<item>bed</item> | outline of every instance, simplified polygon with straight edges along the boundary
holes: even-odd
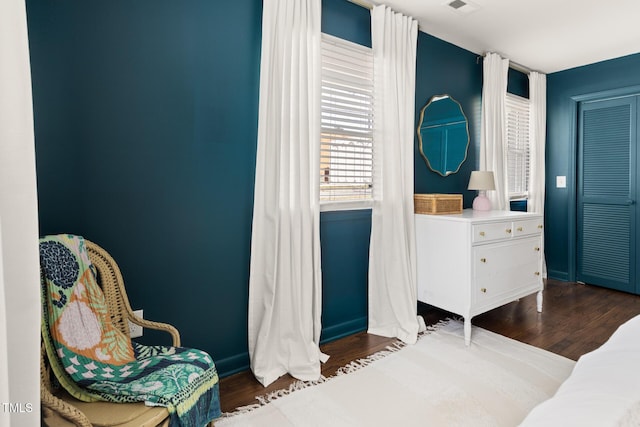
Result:
[[[520,426],[525,427],[551,426],[574,427],[640,426],[640,316],[636,316],[619,327],[604,345],[593,351],[582,356],[576,364],[570,376],[563,383],[553,397],[541,403],[530,412]]]

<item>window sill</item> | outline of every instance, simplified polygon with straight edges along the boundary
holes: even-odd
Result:
[[[373,200],[358,200],[356,201],[329,201],[320,203],[320,212],[339,211],[354,210],[371,209],[373,205]]]

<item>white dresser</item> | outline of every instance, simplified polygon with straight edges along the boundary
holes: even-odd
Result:
[[[462,316],[464,320],[465,343],[469,346],[471,335],[471,321],[472,317],[538,291],[537,300],[538,313],[542,311],[542,245],[543,215],[524,212],[496,211],[483,212],[466,209],[462,214],[442,215],[415,214],[417,258],[417,284],[418,300],[431,305]]]

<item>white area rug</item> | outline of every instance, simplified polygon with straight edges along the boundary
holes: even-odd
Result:
[[[575,362],[561,356],[536,348],[476,327],[472,331],[472,343],[468,348],[464,344],[462,323],[455,321],[448,321],[423,334],[416,344],[383,352],[345,367],[339,375],[321,380],[319,384],[297,383],[288,390],[261,398],[265,404],[245,408],[244,412],[216,420],[215,427],[242,426],[470,426],[517,426],[534,406],[552,396],[560,385],[570,374]]]

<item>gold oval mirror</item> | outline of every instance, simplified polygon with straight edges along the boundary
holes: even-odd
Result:
[[[447,94],[432,97],[421,111],[419,124],[417,129],[420,151],[429,168],[443,177],[457,172],[466,158],[469,144],[469,136],[468,123],[461,106],[458,102]]]

